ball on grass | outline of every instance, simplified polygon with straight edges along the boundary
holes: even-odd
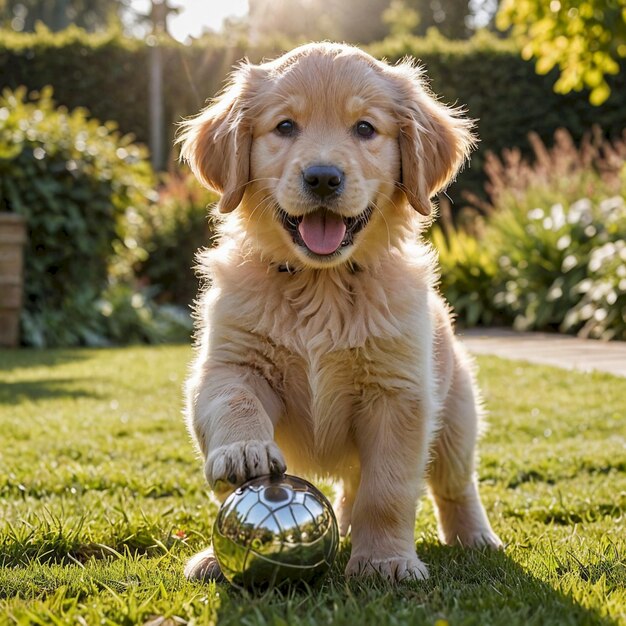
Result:
[[[233,584],[250,589],[301,583],[314,584],[320,581],[331,567],[339,544],[338,526],[332,507],[324,495],[309,482],[293,475],[259,477],[247,482],[230,495],[222,505],[215,521],[213,536],[213,548],[224,576]]]

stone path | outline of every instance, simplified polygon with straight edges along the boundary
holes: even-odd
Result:
[[[470,329],[459,331],[459,335],[465,345],[473,354],[490,354],[505,358],[527,361],[532,363],[552,365],[568,369],[587,371],[595,370],[626,377],[626,342],[607,342],[582,339],[571,336],[545,333],[523,332],[495,328],[493,329]]]

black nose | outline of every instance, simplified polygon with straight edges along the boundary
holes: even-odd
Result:
[[[303,178],[305,185],[312,193],[321,198],[326,198],[333,194],[338,193],[343,182],[343,172],[334,166],[322,165],[317,165],[309,167],[303,171]]]

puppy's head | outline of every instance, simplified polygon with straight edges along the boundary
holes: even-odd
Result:
[[[470,122],[435,100],[424,84],[420,70],[407,61],[395,66],[387,65],[353,47],[334,44],[310,44],[262,65],[243,64],[235,73],[228,88],[210,107],[183,125],[181,155],[204,184],[222,193],[218,209],[225,214],[237,209],[241,226],[264,253],[276,262],[293,262],[315,267],[330,267],[352,259],[360,263],[375,255],[381,246],[389,246],[400,237],[413,209],[425,216],[431,212],[430,198],[450,181],[466,158],[473,143]]]

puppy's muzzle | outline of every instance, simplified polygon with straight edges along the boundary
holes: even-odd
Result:
[[[296,245],[305,249],[317,257],[331,257],[337,254],[340,250],[353,244],[355,235],[361,231],[368,223],[373,211],[373,205],[369,205],[363,212],[356,216],[350,217],[343,217],[324,207],[320,207],[315,210],[304,215],[291,215],[278,206],[277,211],[278,217]]]
[[[302,172],[303,185],[307,192],[322,200],[328,200],[332,197],[340,194],[343,188],[344,180],[344,176],[343,172],[333,165],[315,165],[307,168]]]

